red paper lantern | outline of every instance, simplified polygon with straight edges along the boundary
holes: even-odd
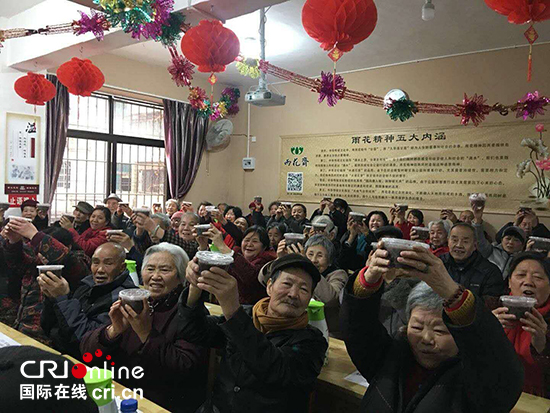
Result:
[[[550,0],[485,0],[486,4],[492,9],[498,13],[507,16],[509,23],[516,24],[522,24],[530,22],[541,22],[550,19]]]
[[[103,85],[106,79],[100,69],[93,65],[91,61],[87,59],[83,60],[75,57],[69,61],[61,65],[57,71],[57,75],[60,82],[68,88],[69,93],[81,96],[90,96],[92,92],[100,89]]]
[[[240,50],[240,44],[238,39],[234,32],[229,29],[224,27],[220,21],[216,20],[211,21],[203,20],[197,25],[186,32],[181,42],[181,49],[186,58],[199,67],[197,71],[204,72],[223,72],[228,64],[232,63],[238,55]]]
[[[335,48],[342,52],[349,52],[357,44],[368,38],[375,28],[377,21],[377,8],[372,0],[306,0],[302,10],[302,24],[308,35],[321,44],[322,49],[329,51]]]
[[[21,97],[26,100],[26,103],[30,104],[43,106],[48,101],[54,98],[56,94],[56,89],[52,82],[46,79],[44,75],[28,72],[27,75],[17,79],[14,85],[15,92]]]

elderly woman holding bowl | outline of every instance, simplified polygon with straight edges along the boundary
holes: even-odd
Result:
[[[89,332],[82,340],[80,348],[82,353],[93,353],[98,349],[111,356],[117,366],[127,366],[130,370],[137,365],[143,368],[143,376],[139,379],[131,377],[120,382],[130,388],[142,388],[148,399],[174,412],[193,412],[204,401],[206,386],[206,353],[203,348],[189,343],[179,337],[181,321],[177,314],[177,302],[182,291],[186,268],[189,260],[186,253],[180,247],[167,243],[162,243],[148,248],[143,260],[142,275],[145,289],[132,289],[133,292],[141,293],[142,299],[131,301],[126,297],[124,301],[118,300],[112,306],[109,313],[111,324]]]
[[[523,391],[546,398],[550,397],[550,364],[548,360],[550,353],[550,343],[547,336],[550,319],[550,260],[543,254],[532,252],[523,252],[515,257],[510,266],[510,275],[508,282],[511,297],[502,297],[502,307],[495,309],[493,313],[501,323],[508,338],[514,347],[525,368],[525,382]]]
[[[368,266],[351,277],[344,290],[341,319],[347,349],[354,364],[370,384],[361,403],[361,412],[403,411],[426,412],[508,412],[513,408],[521,394],[523,383],[523,368],[497,320],[485,306],[482,300],[452,280],[441,260],[428,250],[420,246],[397,253],[387,250],[381,240]],[[405,337],[393,340],[379,320],[380,299],[384,288],[383,277],[414,277],[422,281],[411,291],[407,303],[408,320]]]

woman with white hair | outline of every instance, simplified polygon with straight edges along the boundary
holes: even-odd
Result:
[[[341,319],[347,350],[354,364],[370,384],[361,403],[361,412],[391,412],[402,411],[420,413],[443,412],[510,412],[521,395],[524,372],[521,364],[497,319],[486,307],[483,300],[453,281],[440,259],[423,247],[414,247],[414,251],[401,251],[397,260],[404,268],[390,267],[390,255],[382,241],[370,261],[370,265],[351,277],[344,290]],[[406,309],[408,319],[405,338],[392,338],[379,320],[379,309],[384,277],[411,277],[424,281],[411,290]]]
[[[206,353],[204,349],[181,339],[179,334],[181,321],[177,315],[177,302],[182,291],[185,273],[189,258],[183,249],[173,244],[162,243],[151,247],[145,253],[141,272],[145,289],[150,293],[149,299],[143,299],[140,306],[133,307],[118,300],[112,306],[109,313],[111,324],[92,331],[83,338],[80,348],[82,353],[93,353],[99,348],[105,355],[109,354],[117,367],[124,366],[130,369],[139,365],[143,370],[143,377],[137,379],[133,377],[120,379],[121,383],[129,388],[141,388],[149,399],[171,411],[193,413],[204,400],[206,387]],[[99,360],[102,367],[104,361]]]
[[[180,208],[180,206],[179,202],[175,199],[170,199],[166,201],[165,206],[166,214],[171,218],[173,214],[177,212]]]
[[[430,245],[430,249],[432,253],[438,257],[444,254],[449,252],[448,239],[452,224],[450,221],[445,219],[446,220],[442,220],[432,221],[428,224],[429,234],[429,239],[425,241]],[[414,229],[410,234],[411,240],[419,240],[419,236]]]

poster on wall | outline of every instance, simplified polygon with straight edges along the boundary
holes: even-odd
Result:
[[[547,199],[550,195],[550,181],[535,178],[544,172],[537,169],[538,160],[548,157],[548,150],[532,122],[515,122],[492,126],[401,129],[355,133],[281,136],[281,149],[280,200],[317,203],[323,197],[344,198],[352,205],[389,207],[396,203],[407,203],[411,208],[442,209],[464,209],[469,207],[468,196],[476,191],[487,194],[487,212],[515,213],[520,204],[529,203],[535,207],[539,216],[550,216]]]
[[[6,140],[5,163],[5,184],[33,185],[39,185],[40,181],[39,170],[40,159],[39,152],[40,144],[39,140],[40,134],[40,117],[31,115],[7,113],[6,122]]]

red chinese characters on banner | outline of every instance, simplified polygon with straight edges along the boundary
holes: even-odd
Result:
[[[37,200],[37,195],[35,194],[8,194],[8,201],[12,206],[13,207],[20,207],[23,202],[29,199],[36,200]]]

